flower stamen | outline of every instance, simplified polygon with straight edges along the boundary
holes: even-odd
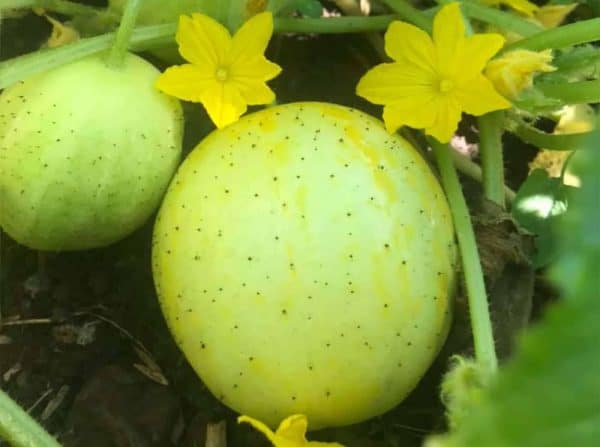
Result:
[[[218,67],[216,71],[215,72],[215,76],[218,81],[224,82],[227,80],[228,76],[228,72],[227,68],[223,67]]]
[[[454,87],[454,83],[452,80],[446,79],[442,79],[439,83],[438,90],[439,88],[440,93],[449,93]]]

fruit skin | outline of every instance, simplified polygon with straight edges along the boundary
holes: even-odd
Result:
[[[153,263],[155,283],[164,315],[178,345],[212,393],[236,411],[258,418],[273,426],[289,414],[306,413],[312,429],[350,424],[381,414],[398,404],[415,386],[437,354],[447,334],[451,318],[451,298],[455,275],[456,250],[450,213],[441,188],[424,160],[405,140],[386,132],[381,122],[358,111],[325,103],[295,103],[266,109],[247,116],[203,140],[181,165],[164,199],[154,230]]]
[[[144,223],[157,207],[180,160],[183,121],[180,103],[157,91],[153,85],[160,72],[138,56],[127,55],[123,67],[116,69],[108,68],[101,56],[87,58],[32,77],[11,87],[0,95],[0,226],[16,241],[31,248],[43,250],[73,250],[104,246],[126,236]]]

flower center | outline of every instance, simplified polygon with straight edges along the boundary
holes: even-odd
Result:
[[[439,83],[438,87],[440,92],[443,93],[447,93],[452,90],[454,86],[454,82],[452,80],[446,79],[442,79]]]
[[[219,81],[223,82],[227,80],[228,76],[228,72],[227,68],[221,67],[220,67],[216,70],[215,75],[216,79]]]

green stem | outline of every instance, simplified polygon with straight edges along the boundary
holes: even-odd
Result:
[[[503,157],[502,136],[504,129],[504,111],[495,111],[486,114],[478,118],[479,138],[479,146],[483,176],[483,188],[485,197],[504,208],[505,204],[504,197],[504,168]]]
[[[540,26],[519,17],[513,14],[507,13],[494,8],[488,7],[479,3],[471,1],[461,1],[462,9],[467,16],[495,26],[506,31],[511,31],[525,37],[537,34],[544,29]]]
[[[60,447],[60,444],[49,434],[26,412],[3,391],[0,389],[0,439],[3,439],[14,447]]]
[[[115,33],[107,33],[102,35],[83,39],[57,48],[41,50],[11,59],[0,63],[0,89],[5,88],[29,76],[79,59],[108,49],[115,38]],[[372,17],[351,17],[304,19],[287,19],[275,18],[274,24],[276,32],[325,32],[332,29],[335,33],[351,33],[367,31],[385,30],[394,16],[374,16]],[[177,27],[176,22],[166,24],[137,27],[132,33],[130,41],[130,49],[134,51],[143,51],[172,44]]]
[[[36,7],[38,6],[50,11],[71,16],[75,16],[94,15],[98,14],[103,10],[91,6],[64,0],[39,0],[34,2]]]
[[[383,0],[390,8],[400,16],[400,18],[409,22],[430,33],[432,32],[432,23],[431,18],[427,17],[421,10],[417,9],[405,0]]]
[[[546,30],[522,40],[516,42],[509,45],[504,48],[503,52],[519,49],[526,49],[536,51],[547,49],[556,49],[563,48],[579,44],[596,41],[600,40],[600,18],[594,18],[577,22]]]
[[[126,55],[137,17],[142,5],[142,0],[127,0],[119,28],[117,30],[114,42],[108,55],[107,60],[107,65],[114,68],[118,68],[122,66]]]
[[[463,155],[456,151],[451,151],[451,153],[455,167],[459,171],[463,174],[479,182],[483,182],[483,175],[481,167],[470,159],[468,156]],[[515,191],[514,191],[507,186],[503,184],[504,198],[507,203],[512,203],[516,195]]]
[[[482,269],[473,228],[468,210],[450,152],[452,149],[447,145],[441,144],[432,138],[428,140],[432,147],[440,173],[443,186],[450,205],[460,250],[467,292],[476,359],[490,373],[494,373],[497,369],[497,359]]]
[[[548,134],[533,127],[525,124],[521,124],[511,131],[526,143],[533,145],[539,148],[562,151],[565,150],[575,150],[584,146],[583,144],[591,134],[591,132],[587,132],[567,134]]]
[[[17,9],[30,8],[36,5],[36,0],[4,0],[0,6],[0,11],[12,9]]]
[[[573,104],[596,103],[600,102],[600,80],[594,80],[590,81],[585,81],[569,83],[560,83],[540,82],[536,84],[536,87],[546,96],[558,99],[566,104]]]
[[[330,18],[325,19],[321,18],[304,18],[300,19],[290,18],[275,18],[275,32],[320,33],[320,34],[355,33],[385,30],[392,21],[400,19],[395,15],[380,15],[367,17],[353,16],[349,16]]]

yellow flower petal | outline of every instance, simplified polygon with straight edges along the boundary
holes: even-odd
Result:
[[[424,31],[408,23],[398,21],[394,21],[389,26],[385,34],[385,51],[391,58],[398,62],[406,61],[412,64],[416,65],[425,70],[433,71],[435,66],[435,49],[431,37]]]
[[[405,65],[401,63],[386,63],[378,65],[367,72],[360,80],[356,88],[357,94],[376,104],[386,104],[398,101],[406,97],[425,95],[429,94],[431,90],[431,85],[434,81],[433,74],[411,65]]]
[[[245,415],[243,415],[238,417],[237,422],[240,423],[244,422],[249,424],[256,429],[265,435],[269,441],[271,441],[275,446],[275,433],[265,424],[258,420]]]
[[[496,89],[504,96],[510,98],[515,98],[524,90],[532,86],[534,75],[538,72],[549,72],[555,70],[553,66],[549,64],[552,59],[552,50],[546,50],[539,52],[527,50],[513,50],[489,62],[484,73],[491,81]]]
[[[543,6],[536,11],[534,15],[535,19],[546,28],[554,28],[561,24],[564,20],[578,5],[578,3],[571,3],[573,4],[568,4],[560,5],[562,4],[547,5]]]
[[[357,94],[374,103],[384,105],[383,118],[388,132],[394,132],[403,125],[421,129],[443,142],[449,141],[456,130],[463,111],[478,114],[509,107],[510,103],[497,92],[492,85],[481,73],[489,59],[503,46],[504,38],[498,34],[482,34],[465,37],[465,28],[458,2],[443,6],[434,19],[433,40],[410,25],[394,22],[386,34],[386,52],[398,62],[378,65],[367,72],[360,80],[356,89]]]
[[[259,83],[236,79],[231,81],[232,83],[239,92],[246,104],[251,105],[256,105],[269,104],[275,101],[276,97],[274,92],[264,83]]]
[[[445,143],[449,142],[456,131],[461,118],[461,108],[457,101],[453,98],[449,96],[442,98],[438,98],[437,103],[434,107],[437,113],[435,120],[431,126],[425,129],[426,134],[433,136],[441,143]]]
[[[277,76],[281,71],[281,66],[269,61],[262,55],[257,55],[257,56],[243,60],[237,60],[230,65],[229,72],[231,79],[235,79],[239,78],[250,79],[263,82],[270,80]]]
[[[429,127],[433,124],[436,115],[434,110],[435,104],[433,94],[426,97],[417,96],[406,98],[399,102],[384,106],[383,117],[386,128],[389,133],[393,133],[403,126],[407,126],[418,129],[423,129]]]
[[[266,49],[273,32],[273,20],[271,12],[266,12],[255,15],[251,18],[240,27],[233,37],[230,51],[228,55],[228,60],[232,63],[236,62],[239,63],[248,59],[252,59],[258,55],[262,56]]]
[[[435,46],[439,73],[443,76],[455,76],[461,69],[459,62],[456,57],[461,51],[465,38],[465,28],[459,5],[455,2],[442,7],[435,17],[433,25],[433,41]]]
[[[282,437],[286,439],[298,441],[306,441],[305,437],[308,426],[307,418],[303,415],[297,414],[298,415],[293,415],[287,418],[281,422],[276,432],[277,435]]]
[[[222,128],[238,120],[241,115],[246,112],[247,106],[239,92],[232,83],[214,81],[213,86],[206,90],[202,96],[201,101],[205,108],[209,116],[218,128]]]
[[[181,55],[192,63],[167,69],[158,79],[156,87],[166,93],[182,99],[202,103],[213,122],[220,128],[236,121],[247,109],[247,105],[264,104],[273,102],[275,98],[273,91],[264,83],[280,73],[281,68],[264,57],[263,53],[273,32],[273,22],[271,13],[263,13],[255,16],[245,23],[232,38],[227,29],[213,19],[202,14],[194,14],[190,17],[181,15],[176,37]]]
[[[227,29],[213,19],[203,14],[192,14],[191,18],[184,15],[180,16],[179,23],[176,35],[176,40],[179,46],[179,51],[182,57],[193,64],[203,67],[210,67],[215,71],[224,60],[231,47],[231,37]]]
[[[479,75],[457,90],[454,94],[457,101],[461,104],[464,111],[472,115],[479,116],[492,111],[504,109],[511,107],[511,103],[498,93],[491,82],[484,75]]]
[[[45,45],[49,48],[53,48],[67,44],[76,41],[80,38],[79,32],[75,28],[68,26],[46,14],[43,14],[46,19],[51,23],[52,27],[52,32]]]
[[[179,66],[174,66],[167,69],[164,73],[160,75],[155,84],[156,88],[167,94],[178,98],[184,100],[195,102],[200,102],[205,92],[214,85],[214,80],[211,72],[207,70],[191,64],[186,64]]]
[[[534,13],[538,10],[538,6],[532,3],[527,0],[483,0],[483,4],[484,3],[491,6],[505,5],[518,12],[528,17],[533,17]]]
[[[289,417],[282,421],[275,433],[262,422],[247,416],[242,416],[238,417],[238,423],[246,422],[264,434],[275,447],[344,447],[340,444],[336,443],[326,443],[306,440],[307,422],[306,416],[298,414]]]
[[[527,0],[504,0],[503,3],[518,12],[519,12],[528,17],[532,17],[539,7],[535,4]]]
[[[462,78],[469,78],[480,73],[485,67],[487,63],[504,45],[505,39],[502,35],[494,33],[488,33],[486,34],[476,34],[465,39],[464,45],[460,55],[457,59],[459,59],[459,65],[462,70],[460,74]]]

